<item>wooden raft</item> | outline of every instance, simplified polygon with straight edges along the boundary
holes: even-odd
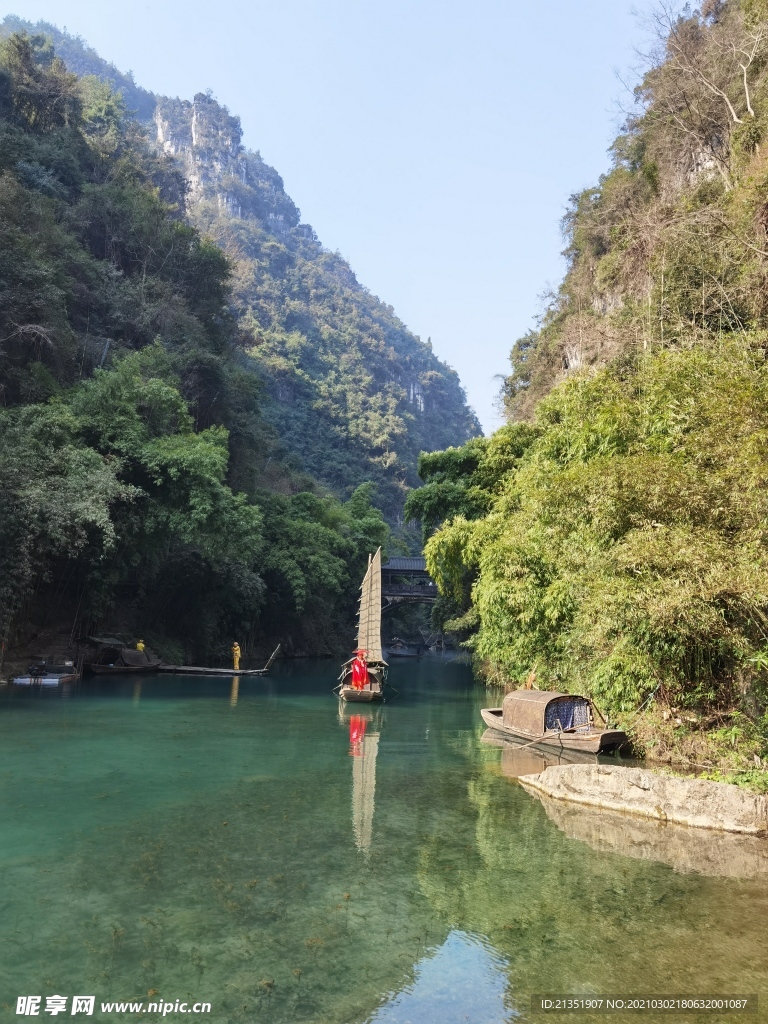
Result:
[[[268,673],[280,649],[279,643],[264,667],[259,669],[238,669],[214,668],[199,666],[161,665],[157,671],[176,674],[232,677],[237,676],[263,676]]]

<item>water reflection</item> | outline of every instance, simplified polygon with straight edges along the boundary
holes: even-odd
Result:
[[[229,702],[231,707],[236,707],[238,700],[240,684],[240,676],[233,676],[231,681],[230,698]]]
[[[482,938],[459,930],[452,930],[441,946],[428,952],[414,967],[415,980],[403,991],[389,997],[384,1005],[372,1015],[368,1024],[410,1024],[415,1021],[438,1021],[442,1024],[505,1024],[520,1015],[507,1005],[507,995],[509,962]]]
[[[550,819],[568,836],[585,843],[600,853],[614,853],[641,860],[659,861],[682,873],[694,872],[712,876],[751,878],[768,875],[768,841],[762,838],[688,827],[606,810],[586,807],[552,799],[542,794],[536,794]]]
[[[528,795],[542,804],[549,819],[570,838],[583,842],[600,853],[620,854],[634,859],[659,862],[681,873],[697,873],[713,876],[751,878],[768,875],[768,841],[761,838],[687,827],[608,810],[555,800],[537,792]],[[493,730],[487,730],[480,739],[484,745],[500,748],[499,769],[504,776],[513,779],[542,772],[547,767],[560,764],[594,763],[598,760],[616,764],[614,757],[597,758],[593,755],[567,751],[562,754],[556,748],[551,751],[498,737]]]
[[[768,954],[768,882],[765,875],[737,879],[678,872],[651,860],[616,855],[565,832],[530,795],[501,775],[511,756],[480,742],[479,709],[488,699],[464,667],[427,658],[392,667],[398,699],[379,709],[356,709],[365,729],[329,697],[335,672],[328,662],[276,664],[273,678],[241,677],[234,714],[230,679],[145,677],[139,705],[132,705],[133,681],[96,680],[78,685],[68,702],[51,695],[0,691],[0,851],[4,901],[0,924],[0,1006],[23,993],[93,993],[100,999],[161,997],[211,999],[215,1012],[206,1018],[189,1015],[185,1024],[268,1024],[501,1022],[517,1010],[526,1021],[532,991],[615,991],[619,983],[633,991],[764,991]]]
[[[373,714],[354,713],[349,716],[349,734],[350,752],[353,762],[352,820],[356,848],[366,855],[370,853],[372,838],[376,780],[376,763],[379,741],[379,732],[370,731],[366,732],[368,723],[373,721]]]
[[[564,764],[595,763],[599,760],[615,764],[617,759],[613,756],[603,756],[598,758],[595,754],[556,747],[536,746],[524,741],[501,737],[493,729],[486,729],[481,738],[481,743],[487,746],[501,748],[500,766],[502,774],[509,778],[518,778],[525,775],[541,773],[546,767]],[[622,763],[632,763],[626,760]]]

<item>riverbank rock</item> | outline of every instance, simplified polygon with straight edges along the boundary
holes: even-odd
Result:
[[[730,784],[698,779],[659,775],[645,769],[598,764],[550,766],[541,773],[520,777],[520,784],[527,790],[543,794],[551,798],[693,827],[758,836],[768,836],[768,798]]]

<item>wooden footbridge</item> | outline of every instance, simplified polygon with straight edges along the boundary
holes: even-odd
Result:
[[[412,603],[433,603],[438,596],[437,587],[427,571],[425,559],[416,557],[394,557],[382,565],[382,611],[385,612],[401,604]]]

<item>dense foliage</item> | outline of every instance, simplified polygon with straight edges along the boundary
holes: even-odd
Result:
[[[538,404],[535,425],[511,424],[486,441],[434,458],[422,468],[427,483],[410,501],[413,515],[446,494],[446,475],[453,471],[454,509],[445,502],[439,514],[448,521],[433,534],[426,547],[428,565],[463,628],[471,632],[469,643],[490,681],[523,683],[535,671],[539,687],[588,692],[613,715],[634,711],[653,695],[668,705],[694,712],[704,723],[753,735],[768,731],[766,669],[768,665],[768,477],[765,472],[768,431],[768,368],[763,350],[734,342],[717,348],[659,352],[632,365],[620,364],[592,375],[574,376]]]
[[[241,355],[230,299],[231,261],[182,218],[187,185],[171,157],[156,155],[118,97],[98,78],[79,78],[68,71],[45,37],[15,34],[0,45],[0,390],[3,408],[0,412],[0,635],[6,647],[24,639],[26,626],[66,622],[67,633],[108,623],[142,632],[168,653],[201,658],[223,656],[235,635],[246,648],[265,635],[329,650],[348,634],[357,582],[370,550],[387,541],[388,529],[372,503],[373,485],[362,483],[343,504],[290,465],[290,453],[261,414],[261,386]]]
[[[488,681],[588,692],[610,713],[634,724],[647,750],[735,766],[768,755],[768,478],[765,473],[768,420],[768,310],[766,306],[768,165],[763,139],[768,122],[768,7],[759,0],[709,0],[700,11],[658,15],[659,47],[637,92],[638,109],[613,147],[615,166],[596,187],[575,197],[566,222],[569,270],[539,329],[516,344],[505,393],[511,423],[491,438],[423,457],[419,468],[426,485],[409,497],[406,513],[424,527],[428,564],[442,590],[442,614],[462,631]]]

